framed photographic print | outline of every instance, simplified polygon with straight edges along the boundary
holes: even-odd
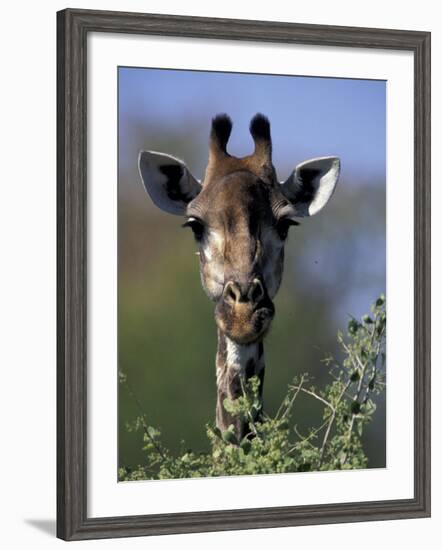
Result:
[[[421,517],[430,515],[430,33],[420,32],[66,9],[58,14],[58,355],[57,536],[69,540]]]

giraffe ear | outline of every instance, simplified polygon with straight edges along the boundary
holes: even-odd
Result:
[[[327,203],[331,197],[335,189],[340,173],[340,159],[331,155],[330,157],[320,157],[305,161],[298,165],[286,181],[281,186],[282,192],[295,208],[297,216],[301,217],[312,216],[321,210]]]
[[[198,195],[201,189],[201,185],[192,175],[189,171],[184,162],[172,156],[161,153],[149,151],[142,151],[139,155],[139,169],[142,181],[147,192],[155,205],[166,212],[177,215],[184,215],[188,203]]]

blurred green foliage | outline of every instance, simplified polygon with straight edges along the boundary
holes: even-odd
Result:
[[[123,467],[119,468],[119,479],[123,481],[253,474],[282,473],[367,468],[368,460],[363,448],[362,437],[365,426],[370,423],[376,410],[375,397],[384,391],[385,385],[385,337],[386,323],[385,298],[381,295],[371,307],[372,315],[364,315],[361,321],[353,318],[348,322],[348,335],[338,334],[338,341],[345,358],[340,362],[330,355],[324,360],[332,379],[322,391],[313,386],[308,373],[295,378],[276,413],[272,416],[265,413],[256,421],[256,411],[261,409],[258,377],[254,377],[247,382],[243,379],[243,395],[233,401],[225,399],[224,406],[228,412],[245,420],[249,425],[250,432],[240,441],[236,438],[233,424],[224,433],[212,424],[206,427],[209,446],[209,452],[196,452],[185,448],[184,442],[178,456],[164,445],[161,439],[161,431],[149,424],[150,418],[144,414],[139,414],[133,423],[127,423],[128,433],[142,432],[143,463],[135,468]],[[310,427],[303,436],[297,425],[293,425],[292,417],[299,403],[297,398],[302,394],[319,403],[323,412],[318,426]],[[136,397],[125,375],[121,373],[121,381],[136,402]]]

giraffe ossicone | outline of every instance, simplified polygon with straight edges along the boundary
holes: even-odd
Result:
[[[216,422],[221,431],[233,424],[238,439],[248,435],[248,425],[228,413],[222,405],[225,398],[235,399],[242,393],[241,378],[259,375],[261,399],[264,379],[264,363],[263,340],[269,329],[275,313],[273,300],[279,288],[283,274],[284,248],[290,226],[300,225],[296,218],[314,215],[326,205],[334,191],[340,174],[340,159],[334,156],[319,157],[299,163],[285,182],[279,183],[272,161],[272,146],[269,121],[263,114],[256,114],[251,121],[250,130],[255,146],[253,154],[240,158],[232,155],[226,150],[233,123],[225,113],[213,118],[210,133],[208,163],[203,180],[199,182],[192,174],[184,162],[171,155],[150,151],[142,151],[139,156],[139,170],[145,188],[155,205],[169,213],[186,217],[183,226],[191,228],[197,245],[202,285],[209,298],[215,303],[215,319],[218,330],[218,347],[216,358],[217,390]]]

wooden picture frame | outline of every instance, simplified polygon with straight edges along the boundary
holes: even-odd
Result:
[[[223,19],[68,9],[57,13],[57,160],[57,236],[57,280],[58,318],[57,349],[57,537],[67,540],[199,532],[424,517],[430,516],[430,33],[424,32]],[[137,34],[331,46],[411,51],[414,57],[414,168],[414,228],[415,333],[414,372],[415,393],[414,412],[414,499],[280,507],[114,517],[88,518],[87,513],[87,228],[86,220],[87,192],[86,102],[87,98],[87,37],[90,32]]]

